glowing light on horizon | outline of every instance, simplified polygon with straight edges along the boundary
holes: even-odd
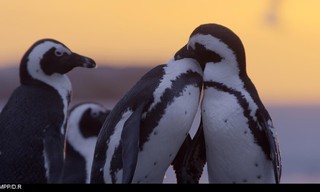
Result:
[[[0,67],[18,65],[22,56],[27,48],[34,42],[40,38],[51,37],[63,42],[72,50],[93,57],[99,65],[127,66],[131,65],[152,67],[158,64],[167,62],[187,41],[192,30],[200,24],[212,22],[223,24],[237,33],[242,40],[246,50],[248,71],[251,78],[254,82],[263,100],[273,103],[320,103],[320,89],[315,86],[320,84],[319,74],[320,68],[319,62],[320,38],[320,13],[318,9],[320,5],[320,1],[312,0],[305,2],[297,0],[286,1],[278,0],[272,0],[258,1],[254,0],[236,1],[228,0],[224,1],[200,0],[195,2],[190,0],[158,1],[139,0],[135,1],[81,1],[69,0],[45,1],[35,0],[25,1],[14,0],[1,2],[0,13],[0,24],[2,28],[0,39]]]

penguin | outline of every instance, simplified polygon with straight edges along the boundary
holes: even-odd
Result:
[[[246,65],[245,50],[241,40],[233,31],[226,27],[218,24],[211,23],[201,25],[194,30],[191,35],[187,46],[194,50],[198,57],[204,58],[205,66],[203,77],[204,91],[201,106],[201,116],[203,128],[204,140],[199,140],[193,145],[205,146],[209,183],[279,183],[281,178],[281,158],[279,144],[275,128],[274,128],[271,117],[263,104],[253,83],[248,76],[246,69]]]
[[[22,58],[20,65],[20,85],[13,92],[1,112],[0,117],[0,183],[59,183],[61,178],[61,174],[63,163],[63,154],[64,136],[67,123],[67,110],[71,97],[72,85],[66,74],[71,70],[76,67],[95,68],[96,64],[94,60],[88,57],[83,56],[73,52],[61,42],[53,39],[41,39],[33,44],[26,52]]]
[[[131,89],[120,99],[107,117],[98,136],[94,156],[91,179],[91,183],[162,183],[164,178],[165,173],[175,157],[178,151],[188,134],[195,116],[198,109],[202,84],[202,77],[203,69],[192,52],[185,45],[166,64],[156,66],[141,77]]]
[[[65,156],[63,172],[62,183],[90,183],[90,178],[93,155],[98,134],[106,117],[110,111],[104,107],[100,104],[93,102],[84,102],[73,106],[70,110],[69,114],[67,132],[66,130],[65,149]]]

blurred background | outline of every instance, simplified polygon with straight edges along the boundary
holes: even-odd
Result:
[[[205,23],[216,23],[224,25],[234,31],[241,39],[246,49],[247,67],[248,74],[254,83],[264,104],[268,110],[278,131],[283,163],[282,183],[320,183],[320,68],[320,1],[314,0],[245,0],[241,1],[231,0],[220,1],[216,0],[163,0],[159,1],[137,0],[133,1],[125,0],[116,1],[94,0],[90,1],[76,0],[63,1],[63,0],[50,1],[30,0],[26,1],[12,0],[0,0],[0,7],[0,111],[12,92],[19,84],[18,69],[21,58],[27,49],[36,41],[43,38],[53,38],[62,42],[75,52],[91,57],[97,62],[98,68],[89,70],[78,68],[70,72],[69,76],[73,85],[72,105],[82,101],[95,101],[103,103],[107,108],[111,108],[140,77],[154,66],[167,62],[188,40],[190,34],[198,26]],[[172,170],[168,170],[165,182],[174,184],[175,180]],[[207,176],[205,171],[200,182],[207,182]]]

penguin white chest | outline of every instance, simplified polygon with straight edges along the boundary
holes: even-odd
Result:
[[[198,108],[200,93],[200,88],[190,85],[185,88],[180,96],[175,98],[166,108],[163,115],[158,124],[153,130],[149,136],[148,142],[144,143],[142,151],[139,152],[135,174],[132,183],[160,183],[162,182],[166,171],[175,157],[180,147],[189,131]]]
[[[202,116],[204,129],[208,167],[209,179],[210,183],[237,183],[248,182],[252,183],[257,182],[273,182],[274,179],[271,166],[272,164],[266,157],[260,146],[256,144],[255,139],[250,129],[249,130],[248,120],[244,115],[244,111],[235,95],[211,88],[205,90],[205,93],[202,105]]]

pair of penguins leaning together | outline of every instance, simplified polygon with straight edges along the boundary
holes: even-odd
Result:
[[[156,66],[144,75],[118,102],[111,111],[105,111],[103,107],[88,103],[76,106],[69,115],[68,110],[72,88],[66,74],[75,67],[95,68],[96,63],[91,59],[73,52],[60,42],[50,39],[44,39],[37,42],[24,54],[20,66],[20,85],[12,94],[0,115],[0,183],[71,183],[75,182],[92,183],[162,183],[167,169],[171,164],[176,172],[177,183],[199,183],[205,163],[207,163],[209,183],[279,183],[281,175],[281,163],[280,152],[275,129],[270,116],[259,98],[257,91],[247,74],[246,69],[245,51],[242,42],[236,34],[226,27],[216,24],[202,24],[193,31],[187,44],[177,52],[167,64]],[[188,134],[199,106],[201,104],[201,120],[197,132],[193,138]],[[98,126],[96,132],[81,128],[74,130],[74,125],[85,125],[87,129]],[[91,120],[78,119],[85,114],[91,116]],[[76,141],[85,138],[89,143],[81,144]],[[204,94],[200,103],[201,90]],[[68,139],[64,146],[65,134]],[[66,159],[64,155],[64,148],[66,148]],[[74,152],[74,156],[67,154]],[[90,150],[89,155],[85,155]]]

